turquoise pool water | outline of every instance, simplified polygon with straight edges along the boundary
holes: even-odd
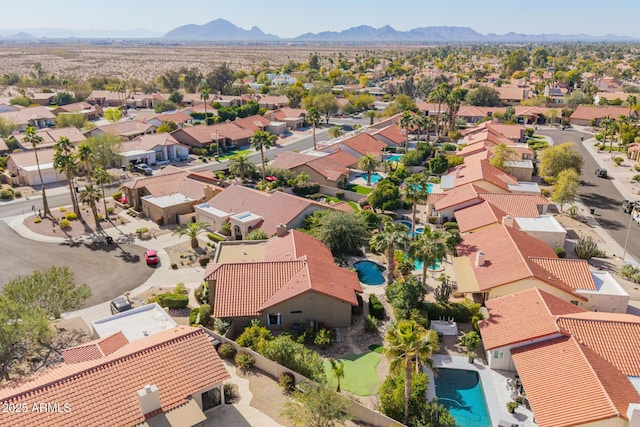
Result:
[[[380,174],[376,173],[372,173],[371,176],[371,184],[375,184],[376,183],[382,179],[382,177]],[[367,174],[365,173],[363,173],[358,176],[362,178],[366,181],[367,179]]]
[[[492,425],[482,387],[482,383],[477,372],[473,371],[439,368],[435,380],[435,388],[439,403],[446,407],[459,425],[467,427],[489,427]]]
[[[395,154],[388,157],[387,160],[397,163],[401,161],[402,155],[400,154]]]
[[[439,270],[442,268],[441,264],[441,260],[437,260],[434,264],[433,266],[428,267],[428,270],[435,271]],[[414,264],[414,268],[415,270],[419,270],[421,271],[423,267],[423,262],[415,259]]]
[[[430,194],[433,192],[433,183],[427,183],[427,193]],[[416,188],[418,188],[418,190],[422,190],[422,186],[420,185]]]
[[[410,236],[411,234],[411,221],[405,220],[395,220],[394,223],[399,223],[404,225],[408,229],[407,232]],[[415,228],[415,235],[423,234],[424,230],[424,226],[422,225],[417,225]]]
[[[386,282],[382,274],[385,268],[381,266],[376,263],[369,261],[359,261],[353,264],[356,270],[359,280],[363,283],[367,285],[380,285]]]

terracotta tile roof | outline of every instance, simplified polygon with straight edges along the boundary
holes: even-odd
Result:
[[[455,217],[459,227],[459,231],[463,233],[471,231],[492,224],[501,222],[503,218],[507,214],[495,206],[485,201],[481,203],[461,209],[455,210]]]
[[[213,313],[213,317],[233,317],[256,316],[268,308],[306,292],[317,292],[346,302],[352,305],[358,305],[354,292],[363,292],[360,283],[355,273],[335,265],[331,251],[317,239],[296,230],[291,230],[284,237],[272,237],[265,246],[265,261],[240,263],[218,264],[208,267],[205,276],[205,280],[216,280]]]
[[[33,150],[28,150],[24,151],[14,152],[9,155],[9,157],[18,167],[22,167],[35,166],[36,164],[35,154]],[[38,158],[40,165],[53,162],[54,152],[53,148],[46,148],[37,150]]]
[[[538,258],[532,257],[530,262],[545,270],[568,286],[576,290],[597,290],[587,261],[583,260],[573,259],[547,258]]]
[[[318,157],[311,155],[298,153],[291,151],[283,151],[275,157],[275,159],[268,165],[273,168],[284,169],[291,169],[316,159]]]
[[[513,177],[507,173],[491,165],[486,158],[486,154],[482,157],[483,153],[479,153],[474,156],[465,157],[464,163],[451,171],[447,175],[454,177],[454,186],[457,187],[469,183],[480,181],[487,182],[503,190],[508,190],[508,184],[518,185],[518,181]]]
[[[247,128],[243,127],[240,123],[233,122],[227,121],[229,122],[220,123],[210,126],[211,130],[211,134],[215,139],[216,131],[219,138],[226,138],[230,140],[235,143],[252,137],[254,130]]]
[[[133,120],[128,121],[124,121],[105,125],[97,127],[96,130],[101,131],[110,135],[119,136],[126,136],[137,135],[146,133],[154,131],[156,127],[154,125]]]
[[[416,107],[421,113],[429,112],[429,115],[436,115],[439,113],[446,112],[448,109],[446,103],[439,105],[436,103],[420,102],[416,102]]]
[[[405,138],[400,128],[397,124],[393,124],[383,128],[371,134],[375,137],[379,136],[383,137],[388,140],[396,144],[396,145],[400,145],[404,143]]]
[[[61,137],[65,137],[69,138],[70,142],[74,144],[77,144],[81,142],[86,141],[86,137],[75,127],[70,127],[66,128],[48,128],[37,130],[36,134],[42,138],[43,138],[43,142],[37,146],[39,149],[43,147],[52,147]],[[22,145],[28,150],[32,149],[31,144],[23,144],[24,134],[20,134],[15,136],[18,141]]]
[[[456,115],[458,117],[484,117],[491,113],[498,112],[496,111],[502,112],[506,111],[506,107],[480,107],[476,106],[462,105],[459,109]]]
[[[11,425],[82,426],[104,425],[106,419],[112,425],[135,425],[145,420],[138,403],[137,392],[149,383],[158,386],[162,410],[166,412],[188,401],[189,396],[230,378],[217,353],[202,330],[185,326],[180,326],[131,343],[102,358],[73,364],[62,363],[38,373],[19,382],[7,383],[0,389],[0,401],[4,403],[19,403],[50,402],[70,403],[71,412],[27,412],[11,415]]]
[[[17,125],[27,125],[31,120],[40,119],[44,119],[55,120],[55,115],[48,108],[41,106],[36,107],[30,107],[14,111],[4,112],[0,113],[0,118],[2,118],[9,122],[12,122]]]
[[[575,293],[575,289],[559,277],[555,276],[554,272],[546,269],[538,258],[546,258],[557,259],[555,252],[545,243],[514,228],[499,224],[493,227],[462,236],[462,241],[457,248],[458,256],[468,256],[480,290],[485,291],[495,287],[525,279],[535,278],[568,293],[581,300],[586,300],[583,296]],[[484,253],[485,264],[478,267],[475,263],[477,254],[480,250]]]
[[[159,114],[152,118],[161,121],[159,122],[167,121],[171,121],[177,124],[183,124],[188,122],[192,120],[191,116],[183,112],[179,111],[175,111],[171,113],[167,113]]]
[[[170,133],[160,133],[158,134],[153,134],[141,135],[130,141],[125,141],[121,143],[119,150],[122,153],[135,150],[142,150],[147,151],[152,150],[156,147],[160,146],[181,145]]]
[[[515,217],[522,218],[538,218],[539,216],[538,205],[548,206],[549,202],[544,196],[538,195],[521,194],[499,193],[488,193],[484,192],[479,194],[479,197],[487,201],[501,210]]]
[[[348,152],[343,150],[337,150],[325,157],[332,160],[332,161],[345,168],[353,167],[357,165],[358,159],[354,156]]]
[[[387,145],[368,134],[364,133],[359,133],[359,134],[341,141],[342,144],[354,150],[362,155],[371,154],[375,156],[382,156],[384,153],[383,148],[387,147]]]
[[[612,418],[625,418],[624,414],[629,404],[640,401],[640,396],[626,376],[607,361],[571,337],[562,337],[511,350],[512,356],[524,387],[536,419],[537,425],[541,427],[560,427],[581,425]]]
[[[85,110],[96,110],[95,107],[90,104],[86,102],[75,102],[77,103],[73,103],[57,107],[54,111],[69,112],[74,113],[79,112]]]
[[[489,350],[516,344],[543,337],[550,337],[561,334],[555,320],[562,314],[585,313],[584,309],[552,295],[536,287],[523,291],[486,301],[485,305],[489,312],[489,318],[479,322],[479,326],[485,349]]]
[[[627,116],[629,113],[629,109],[625,107],[609,106],[602,107],[579,105],[578,106],[571,115],[569,119],[588,120],[601,119],[608,115],[612,118],[616,118],[621,115]]]
[[[273,120],[298,119],[306,116],[306,112],[304,109],[285,107],[274,110],[268,111],[265,113],[265,117],[267,117]]]
[[[483,190],[474,184],[467,184],[465,185],[457,186],[445,192],[441,198],[434,203],[434,209],[439,211],[465,203],[470,204],[478,203],[482,200],[479,196],[479,192]],[[433,201],[432,196],[435,196],[430,194],[429,198],[431,203]]]
[[[557,324],[563,333],[572,335],[576,340],[607,360],[626,375],[636,377],[640,377],[640,317],[623,313],[586,312],[558,317]]]
[[[160,174],[149,177],[141,177],[124,183],[121,186],[132,189],[138,189],[145,188],[148,194],[156,197],[160,197],[178,193],[197,201],[203,199],[204,195],[204,187],[207,185],[215,184],[215,180],[207,182],[201,178],[190,178],[191,172],[172,166],[167,166],[158,173]]]
[[[121,331],[104,338],[99,339],[83,345],[62,350],[62,355],[64,359],[65,363],[75,363],[98,359],[107,356],[123,347],[129,343],[124,334]]]
[[[235,118],[234,123],[241,127],[249,130],[253,132],[260,130],[264,130],[269,124],[270,120],[262,116],[258,115],[255,115],[244,118]]]

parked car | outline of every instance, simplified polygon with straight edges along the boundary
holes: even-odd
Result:
[[[111,313],[114,314],[120,313],[126,311],[133,309],[132,304],[123,296],[119,296],[111,301],[110,305]]]
[[[144,163],[138,163],[133,166],[134,171],[137,172],[141,173],[147,176],[151,176],[153,171],[151,167]]]
[[[595,171],[595,175],[598,177],[605,178],[608,176],[607,171],[606,169],[602,168],[597,168]]]
[[[159,260],[159,258],[156,250],[146,250],[144,254],[146,263],[149,265],[154,265],[158,264]]]

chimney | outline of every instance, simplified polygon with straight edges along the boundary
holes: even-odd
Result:
[[[160,397],[158,389],[156,385],[145,385],[143,389],[137,391],[139,404],[142,414],[146,415],[156,410],[161,409]]]
[[[626,415],[629,421],[628,426],[631,427],[640,427],[640,404],[636,403],[630,403],[627,410]]]
[[[478,251],[476,255],[476,264],[475,262],[476,267],[481,267],[485,265],[485,255],[483,251]]]
[[[276,236],[278,237],[282,237],[286,236],[287,232],[287,226],[281,223],[276,228]]]
[[[509,227],[513,227],[514,223],[514,220],[512,216],[510,215],[504,215],[502,219],[502,224],[505,226]]]
[[[456,168],[455,171],[455,177],[458,178],[460,177],[460,168]]]
[[[214,197],[215,196],[215,192],[212,185],[207,185],[203,187],[203,192],[205,200],[208,201]]]

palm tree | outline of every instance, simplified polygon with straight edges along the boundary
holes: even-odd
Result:
[[[377,111],[373,109],[369,109],[371,110],[367,110],[364,114],[364,117],[370,119],[370,126],[372,126],[374,122],[374,120],[377,116]]]
[[[378,158],[372,154],[366,154],[358,160],[358,168],[363,171],[367,173],[367,185],[371,185],[371,175],[377,168],[381,164]]]
[[[434,129],[435,121],[430,117],[426,116],[424,120],[424,128],[426,132],[426,143],[429,144],[430,140],[430,132],[433,127]]]
[[[55,169],[61,172],[64,172],[67,178],[74,213],[80,218],[81,214],[73,182],[73,177],[76,167],[76,160],[74,152],[75,146],[70,141],[68,137],[62,137],[55,143],[54,147],[55,151],[53,161],[53,165]]]
[[[200,99],[204,102],[205,116],[205,125],[209,124],[208,123],[207,118],[208,118],[207,113],[207,107],[208,101],[210,97],[210,90],[206,84],[206,82],[203,86],[202,84],[199,94]]]
[[[261,155],[262,173],[262,180],[264,181],[266,178],[266,168],[264,154],[264,149],[269,149],[277,142],[277,137],[266,131],[256,131],[251,138],[251,145],[255,150],[260,151]]]
[[[405,140],[404,144],[406,149],[408,146],[408,140],[410,128],[413,124],[413,116],[412,112],[408,111],[404,111],[401,116],[400,121],[400,125],[405,131]]]
[[[403,196],[406,201],[412,203],[412,221],[411,234],[413,240],[415,236],[416,216],[417,204],[426,202],[429,196],[428,189],[428,182],[426,177],[422,174],[414,174],[406,178],[403,189]]]
[[[345,133],[341,126],[334,126],[329,129],[328,134],[331,138],[337,138],[341,136]]]
[[[435,230],[430,227],[425,227],[423,233],[415,240],[411,244],[409,252],[413,258],[423,263],[422,270],[422,282],[423,286],[426,286],[426,277],[427,269],[435,264],[438,260],[442,260],[446,254],[445,236],[443,232],[439,230]]]
[[[209,223],[205,222],[192,222],[177,227],[172,233],[181,236],[187,235],[191,240],[191,247],[195,249],[199,247],[197,236],[202,232],[206,231],[206,228],[209,227]]]
[[[344,378],[344,363],[345,362],[332,359],[330,359],[331,370],[333,375],[337,380],[337,388],[335,392],[340,393],[341,390],[340,381],[341,378]]]
[[[406,227],[400,223],[387,222],[383,230],[373,235],[370,241],[371,246],[378,251],[387,251],[387,263],[388,279],[389,283],[392,283],[394,279],[395,267],[394,256],[396,247],[402,246],[408,243],[409,239]]]
[[[385,349],[386,356],[390,359],[392,370],[404,365],[405,373],[404,412],[404,423],[407,423],[409,412],[409,402],[411,397],[412,387],[412,379],[414,371],[414,365],[416,372],[419,368],[421,363],[433,368],[431,356],[439,347],[438,342],[437,332],[434,330],[427,331],[413,320],[401,320],[396,324],[395,328],[390,329],[385,336],[389,346]]]
[[[23,142],[32,145],[36,161],[41,187],[43,202],[43,208],[45,216],[50,216],[51,213],[48,205],[48,201],[46,197],[45,189],[45,185],[43,179],[40,166],[38,155],[37,145],[43,143],[43,138],[36,133],[34,126],[28,126],[24,133]]]
[[[439,138],[440,134],[440,124],[442,105],[446,103],[448,95],[450,91],[448,84],[443,82],[439,85],[429,94],[428,99],[429,103],[430,102],[438,104],[437,119],[435,123],[436,138]]]
[[[464,93],[459,89],[455,89],[448,94],[446,101],[448,109],[448,114],[449,124],[448,128],[450,132],[454,130],[455,122],[456,115],[461,104],[463,99],[462,93]]]
[[[417,142],[420,142],[421,132],[423,128],[424,130],[427,124],[426,122],[426,118],[423,114],[419,113],[415,113],[412,117],[411,125],[416,128],[417,128]]]
[[[229,163],[229,171],[236,176],[240,176],[241,180],[244,180],[245,175],[252,173],[255,169],[255,164],[249,161],[247,154],[237,154],[232,157]]]
[[[95,160],[95,155],[91,146],[87,143],[83,143],[78,146],[78,152],[77,156],[80,161],[84,163],[85,170],[85,174],[90,184],[92,183],[91,170],[91,165]]]
[[[100,200],[102,196],[99,190],[92,184],[88,184],[79,194],[80,201],[85,205],[89,205],[91,208],[96,226],[97,228],[101,228],[100,222],[97,209],[96,203]]]
[[[92,173],[94,181],[101,186],[102,197],[104,205],[104,218],[108,218],[106,199],[105,191],[103,187],[111,182],[111,176],[102,167],[98,167]]]
[[[637,96],[633,95],[629,95],[627,98],[626,102],[628,106],[629,110],[629,111],[628,115],[630,123],[632,120],[632,112],[636,109],[638,104],[638,100]]]
[[[312,107],[308,110],[307,114],[307,118],[310,122],[312,126],[313,140],[313,142],[314,150],[317,150],[316,141],[316,126],[321,123],[321,116],[319,111],[316,107]]]

